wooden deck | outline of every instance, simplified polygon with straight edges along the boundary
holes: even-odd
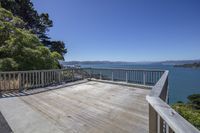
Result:
[[[150,92],[150,90],[133,87],[90,81],[85,83],[66,87],[59,89],[36,94],[27,96],[4,98],[0,99],[0,109],[1,111],[14,133],[83,133],[148,133],[148,104],[144,97]]]

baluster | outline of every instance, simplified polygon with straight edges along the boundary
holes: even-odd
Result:
[[[146,85],[146,73],[147,72],[143,71],[143,84]]]
[[[36,71],[35,71],[31,74],[33,74],[32,81],[33,79],[33,86],[31,87],[35,88],[36,84]]]
[[[157,116],[157,133],[164,133],[163,128],[163,120],[158,114]]]
[[[8,76],[8,84],[9,82],[8,87],[9,89],[7,90],[11,90],[11,73],[9,73]]]
[[[18,88],[20,92],[22,90],[21,83],[21,73],[18,73],[18,82],[19,86],[18,84],[19,88]]]
[[[53,71],[51,71],[51,84],[53,84]]]
[[[98,78],[102,79],[102,76],[100,71],[100,77]]]
[[[41,85],[41,73],[42,72],[38,71],[38,87],[42,86]]]
[[[46,87],[48,84],[49,76],[48,75],[48,71],[46,71]]]
[[[166,124],[166,133],[174,133],[172,129],[170,128],[168,124]]]
[[[41,74],[41,78],[42,88],[44,85],[44,71],[42,71]]]
[[[4,90],[6,90],[6,74],[4,72],[3,77]]]
[[[53,71],[53,83],[55,83],[55,71]]]
[[[15,82],[16,80],[15,76],[16,78],[16,73],[15,72],[11,75],[13,75],[13,82],[12,86],[15,91],[16,89],[16,87]]]
[[[30,72],[30,77],[29,75],[30,79],[30,88],[32,88],[34,84],[33,76],[34,76],[33,72]]]
[[[128,72],[126,70],[126,81],[128,84]]]
[[[114,81],[114,75],[112,71],[112,81]]]
[[[46,87],[47,83],[47,71],[44,71],[44,84]]]
[[[149,133],[157,133],[157,113],[151,105],[149,103]]]
[[[72,69],[72,81],[74,81],[74,69]]]
[[[36,74],[35,70],[32,74],[34,75],[32,75],[33,77],[32,78],[33,82],[33,86],[31,87],[35,88],[36,84]]]
[[[2,95],[2,87],[3,89],[2,84],[2,74],[0,72],[0,98]]]
[[[47,84],[48,86],[50,82],[50,78],[49,71],[47,71]]]

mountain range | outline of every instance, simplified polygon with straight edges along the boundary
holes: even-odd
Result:
[[[97,64],[95,65],[100,64],[128,64],[126,65],[131,64],[143,64],[141,65],[148,64],[154,64],[169,65],[176,65],[191,64],[198,62],[200,62],[200,59],[196,59],[198,60],[175,60],[159,61],[154,61],[156,62],[150,61],[138,62],[134,62],[118,61],[61,61],[60,63],[63,65],[82,65],[80,64],[84,65]]]

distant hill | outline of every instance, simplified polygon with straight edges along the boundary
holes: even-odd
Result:
[[[117,61],[74,61],[60,62],[60,64],[64,66],[79,65],[79,66],[84,65],[99,65],[106,64],[113,65],[111,64],[127,65],[151,65],[149,64],[158,65],[169,65],[179,67],[181,67],[181,65],[188,64],[192,64],[198,62],[200,62],[200,58],[199,60],[179,60],[167,61],[151,62],[145,61],[147,62],[143,61],[145,62],[133,62]]]
[[[160,62],[161,64],[166,65],[179,65],[188,64],[192,64],[198,62],[200,62],[200,58],[199,60],[180,60],[168,61],[164,61]]]
[[[200,62],[194,62],[196,63],[189,64],[175,65],[174,66],[174,67],[178,67],[191,68],[200,68]]]
[[[116,61],[69,61],[67,62],[59,62],[63,65],[91,65],[106,64],[124,64],[122,65],[127,64],[127,65],[130,64],[153,64],[157,62],[130,62]]]
[[[133,64],[138,65],[136,64],[143,65],[147,64],[147,65],[151,64],[166,65],[173,65],[173,66],[177,65],[192,64],[198,62],[200,62],[200,58],[199,60],[177,60],[165,61],[149,62],[148,61],[144,62],[131,62],[115,61],[74,61],[60,62],[61,64],[65,66],[68,65],[91,65],[106,64],[120,64],[127,65],[125,64],[129,65]]]

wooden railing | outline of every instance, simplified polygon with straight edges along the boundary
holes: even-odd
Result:
[[[67,82],[85,78],[85,77],[89,76],[85,73],[84,73],[83,69],[58,69],[54,70],[42,70],[24,71],[20,71],[4,72],[0,72],[0,91],[2,92],[16,90],[23,91],[21,90],[27,89],[43,87],[48,86],[55,84],[59,84],[63,82]]]
[[[166,103],[168,98],[168,71],[165,71],[164,73],[156,84],[152,89],[150,93],[146,98],[149,104],[149,133],[199,133],[198,129],[197,129],[187,121],[174,110]]]
[[[155,70],[137,69],[126,69],[112,68],[114,69],[108,68],[86,68],[84,69],[91,77],[92,78],[104,80],[121,81],[128,82],[126,83],[140,84],[145,85],[154,86],[160,78],[164,72],[163,70]]]
[[[0,92],[5,91],[17,90],[21,91],[26,89],[43,87],[55,84],[60,84],[60,83],[72,81],[87,78],[92,78],[104,80],[121,81],[129,83],[140,84],[146,86],[152,86],[152,89],[150,93],[146,98],[149,104],[149,133],[199,133],[199,131],[181,116],[167,104],[168,96],[168,71],[159,70],[131,69],[114,69],[92,68],[72,69],[45,70],[33,71],[26,71],[4,72],[0,72]]]
[[[161,70],[157,70],[135,69],[115,69],[93,68],[84,69],[90,74],[90,78],[94,78],[103,80],[122,81],[130,83],[146,85],[148,85],[152,86],[152,89],[150,93],[146,98],[149,104],[149,133],[200,133],[196,128],[187,121],[168,105],[168,76],[169,72],[167,71]]]

